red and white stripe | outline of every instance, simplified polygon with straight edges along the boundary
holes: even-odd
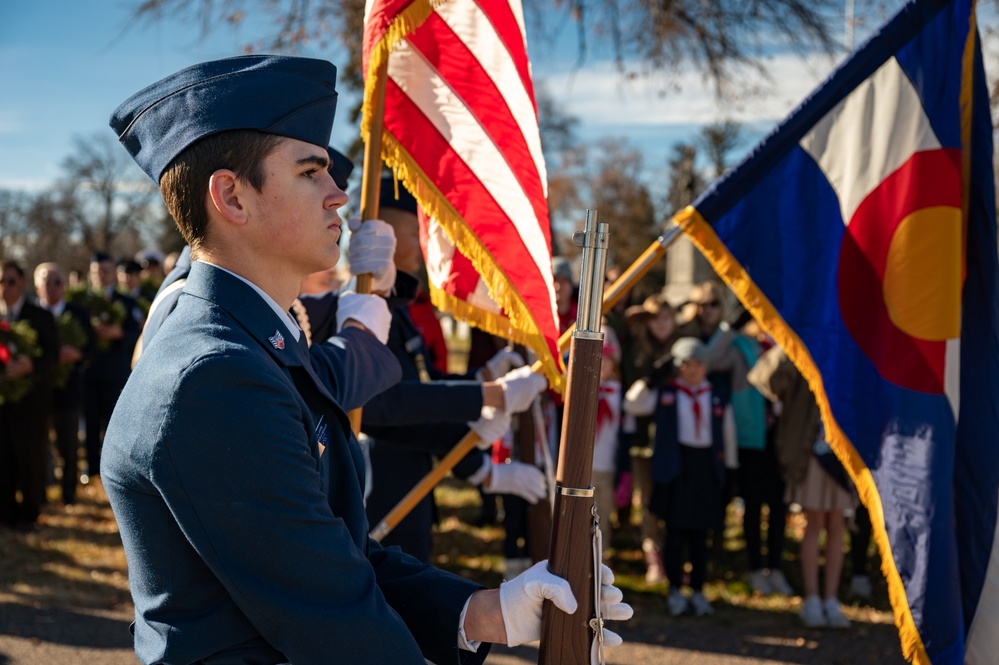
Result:
[[[465,316],[472,323],[502,334],[497,321],[513,321],[521,339],[542,337],[546,344],[533,350],[557,372],[561,369],[557,347],[558,327],[552,276],[550,227],[547,206],[547,176],[542,152],[521,7],[518,0],[450,0],[445,2],[369,0],[366,7],[365,68],[371,68],[372,53],[388,54],[382,154],[425,209],[438,215],[424,224],[425,250],[434,303],[447,308],[447,295],[482,313]],[[362,132],[372,125],[367,96]]]

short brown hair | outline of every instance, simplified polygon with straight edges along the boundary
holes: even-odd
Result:
[[[246,181],[258,191],[262,189],[265,177],[262,167],[263,160],[284,140],[281,136],[253,130],[233,130],[212,135],[197,142],[187,148],[171,162],[160,179],[160,188],[163,198],[181,233],[193,250],[199,249],[207,235],[208,218],[205,202],[211,175],[221,169],[230,169],[240,179]]]
[[[0,262],[0,273],[5,272],[8,270],[12,270],[16,272],[19,278],[23,279],[25,276],[24,268],[16,261],[7,259]]]

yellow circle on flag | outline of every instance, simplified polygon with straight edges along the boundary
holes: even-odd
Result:
[[[889,316],[897,327],[914,338],[931,341],[941,341],[958,337],[960,333],[962,270],[962,224],[961,209],[949,206],[937,206],[920,209],[902,219],[892,238],[888,252],[883,281],[883,295]]]

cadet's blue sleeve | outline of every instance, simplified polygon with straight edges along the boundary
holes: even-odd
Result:
[[[460,614],[469,596],[483,586],[425,564],[395,548],[384,548],[377,541],[369,540],[369,557],[380,587],[388,602],[410,629],[426,658],[437,664],[458,663],[462,665],[474,665],[484,662],[492,644],[484,644],[474,653],[457,649],[457,641]],[[433,589],[432,594],[414,593],[414,589]],[[446,636],[453,633],[454,640],[449,643]]]
[[[355,545],[342,516],[333,516],[320,485],[319,461],[312,453],[305,409],[290,381],[283,374],[260,367],[258,358],[231,354],[205,357],[180,374],[170,392],[175,396],[170,409],[161,418],[151,464],[153,483],[189,542],[259,633],[295,665],[324,664],[338,659],[346,645],[365,645],[349,655],[352,663],[425,663],[415,642],[399,615],[389,606],[367,557]],[[435,592],[421,586],[410,589],[422,598]]]
[[[397,358],[369,332],[356,328],[348,328],[323,343],[310,346],[310,354],[315,371],[340,406],[347,411],[364,406],[371,398],[396,384],[401,377],[401,369]]]
[[[461,423],[476,420],[480,417],[482,402],[482,388],[480,383],[473,381],[435,381],[427,383],[405,379],[373,397],[364,405],[363,426],[398,426],[438,422]]]

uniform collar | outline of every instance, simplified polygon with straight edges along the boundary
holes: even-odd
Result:
[[[233,273],[202,261],[192,263],[190,273],[184,287],[184,293],[212,302],[224,310],[257,340],[282,365],[300,366],[309,363],[307,352],[301,348],[289,327],[290,317],[281,317],[251,283]]]
[[[297,322],[293,319],[288,311],[283,310],[277,302],[261,288],[249,280],[242,276],[227,269],[205,261],[205,263],[225,272],[240,280],[251,287],[270,307],[284,323],[286,327],[294,337],[295,341],[298,341],[301,335],[301,331]]]

